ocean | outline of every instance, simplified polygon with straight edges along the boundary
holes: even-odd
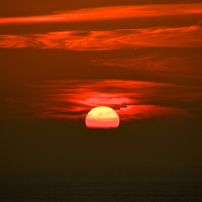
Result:
[[[1,183],[0,188],[0,201],[7,201],[5,202],[14,201],[48,201],[91,202],[151,202],[197,202],[202,201],[202,182],[195,182],[187,181],[181,182],[167,181],[152,181],[145,182],[130,180],[132,181],[97,181],[71,181],[63,180],[55,182],[37,182],[5,183]]]

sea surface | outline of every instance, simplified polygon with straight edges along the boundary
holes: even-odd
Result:
[[[38,182],[30,183],[32,182],[20,183],[0,183],[0,201],[64,201],[75,202],[79,201],[84,202],[114,202],[157,202],[197,202],[202,201],[202,182],[190,182],[186,181],[182,182],[166,181],[153,182],[129,181],[113,181],[109,182],[103,181],[96,182],[82,181],[63,181],[59,182]]]

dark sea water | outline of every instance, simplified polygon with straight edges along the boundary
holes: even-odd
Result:
[[[202,182],[173,182],[161,182],[151,182],[119,181],[107,182],[101,181],[97,182],[73,181],[62,181],[60,182],[36,182],[32,183],[28,182],[24,183],[1,183],[0,188],[0,201],[70,201],[77,202],[75,201],[92,202],[106,202],[111,201],[120,202],[124,201],[129,202],[131,201],[138,202],[192,202],[190,201],[197,202],[202,201]]]

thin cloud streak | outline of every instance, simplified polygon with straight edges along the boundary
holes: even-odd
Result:
[[[74,31],[56,32],[52,32],[45,34],[19,35],[0,35],[0,48],[28,48],[51,49],[63,49],[75,51],[92,51],[115,50],[125,48],[153,47],[202,47],[202,28],[199,24],[194,26],[175,28],[162,28],[132,29],[128,29],[122,30],[122,29],[111,31]]]
[[[179,15],[202,14],[202,4],[158,4],[156,5],[152,5],[122,6],[104,7],[92,8],[82,9],[70,11],[64,11],[47,15],[38,16],[22,17],[18,17],[0,18],[0,24],[26,23],[39,23],[62,22],[69,22],[90,21],[107,20],[114,19],[135,18],[146,17],[169,16]]]
[[[186,56],[170,56],[159,54],[155,53],[157,54],[153,54],[136,56],[128,58],[120,58],[106,59],[92,60],[92,64],[99,66],[109,66],[123,68],[135,70],[140,71],[148,71],[156,73],[163,72],[179,73],[188,74],[197,74],[202,73],[202,69],[201,69],[200,65],[202,61],[201,55],[195,56]],[[193,66],[194,62],[196,64]]]

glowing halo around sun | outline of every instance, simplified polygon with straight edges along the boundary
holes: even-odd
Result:
[[[91,128],[118,128],[120,121],[120,119],[118,115],[112,108],[103,106],[99,106],[101,107],[96,107],[91,110],[87,115],[85,120],[86,126],[86,127]]]

